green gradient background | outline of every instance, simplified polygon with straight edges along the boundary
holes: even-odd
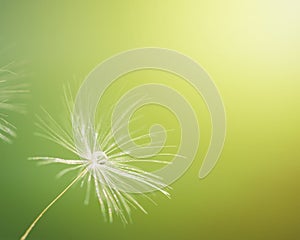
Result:
[[[213,78],[220,91],[226,106],[228,125],[226,142],[220,161],[212,173],[204,180],[198,180],[198,172],[209,141],[209,116],[202,100],[190,86],[173,76],[149,71],[132,76],[132,86],[148,81],[164,82],[180,90],[191,103],[199,119],[202,133],[199,152],[192,166],[183,177],[172,185],[172,199],[168,200],[158,194],[154,198],[159,206],[155,206],[141,199],[150,214],[145,215],[137,211],[132,212],[134,223],[124,228],[118,219],[114,224],[103,223],[95,198],[88,206],[83,205],[84,190],[78,187],[70,190],[45,216],[38,224],[28,239],[50,240],[57,239],[162,239],[166,240],[179,239],[239,240],[244,239],[300,239],[300,195],[299,191],[300,169],[300,112],[299,108],[300,72],[300,2],[291,0],[281,1],[251,0],[175,1],[80,1],[0,1],[0,37],[1,49],[9,47],[10,54],[4,56],[5,60],[17,59],[28,61],[24,67],[28,75],[26,80],[30,83],[31,96],[28,100],[28,115],[22,116],[12,114],[11,118],[18,127],[18,137],[12,145],[0,143],[1,160],[0,239],[17,239],[43,207],[63,189],[73,176],[68,176],[58,180],[53,177],[62,166],[37,167],[35,163],[26,161],[27,156],[40,155],[69,156],[65,150],[48,141],[35,136],[34,113],[41,113],[40,106],[44,107],[58,119],[63,117],[62,86],[67,83],[77,86],[95,65],[114,54],[133,48],[151,46],[174,49],[191,57],[203,66]],[[159,119],[152,112],[164,114],[165,125],[176,126],[176,120],[166,110],[153,108],[144,112],[145,116],[149,115],[149,122]],[[170,141],[178,139],[176,133]]]

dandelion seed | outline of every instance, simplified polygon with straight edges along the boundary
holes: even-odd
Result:
[[[59,177],[71,171],[80,171],[74,179],[42,212],[33,222],[22,237],[21,240],[25,240],[32,229],[38,221],[51,206],[74,184],[81,181],[81,186],[86,186],[86,197],[83,203],[88,204],[92,185],[95,189],[95,194],[98,199],[104,220],[112,222],[115,216],[119,217],[122,221],[125,224],[131,221],[131,208],[139,209],[146,214],[147,212],[134,196],[127,191],[123,191],[122,188],[130,189],[135,192],[139,192],[145,197],[153,202],[149,196],[143,193],[144,188],[156,190],[169,197],[166,186],[160,178],[152,173],[141,169],[133,165],[134,162],[145,162],[163,164],[169,164],[169,161],[163,161],[145,156],[140,158],[132,157],[129,152],[122,152],[114,141],[114,135],[112,132],[98,128],[95,129],[91,124],[81,124],[79,115],[76,121],[71,118],[73,135],[55,121],[47,111],[44,111],[47,119],[39,118],[38,126],[44,131],[43,137],[55,142],[76,155],[79,159],[66,159],[55,157],[35,157],[30,160],[37,160],[45,164],[60,163],[70,166],[59,173]],[[118,121],[118,126],[114,126],[115,131],[124,127],[125,123]],[[149,135],[145,134],[132,139],[133,141],[149,137]],[[74,135],[76,135],[76,139],[80,139],[80,144],[75,146]],[[124,140],[122,144],[126,144],[128,140]],[[72,109],[69,104],[69,110]]]

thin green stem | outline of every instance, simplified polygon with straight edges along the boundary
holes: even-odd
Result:
[[[63,191],[45,208],[32,223],[21,238],[19,239],[21,240],[25,240],[35,225],[39,220],[47,211],[57,200],[59,200],[66,191],[71,188],[71,186],[75,183],[82,177],[87,173],[88,169],[86,169],[80,173]]]

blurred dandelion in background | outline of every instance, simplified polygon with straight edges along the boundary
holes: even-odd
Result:
[[[13,138],[16,137],[16,127],[10,122],[9,118],[10,114],[14,112],[21,113],[25,113],[25,105],[23,101],[24,96],[28,93],[27,87],[28,86],[21,81],[23,74],[16,70],[19,66],[14,62],[8,63],[10,64],[0,65],[0,140],[5,141],[3,142],[11,143]]]

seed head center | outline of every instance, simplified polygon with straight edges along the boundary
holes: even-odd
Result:
[[[106,153],[102,151],[98,151],[94,153],[93,153],[90,160],[91,162],[91,164],[90,164],[92,168],[101,165],[105,164],[108,160],[108,158],[106,154],[104,154]]]

